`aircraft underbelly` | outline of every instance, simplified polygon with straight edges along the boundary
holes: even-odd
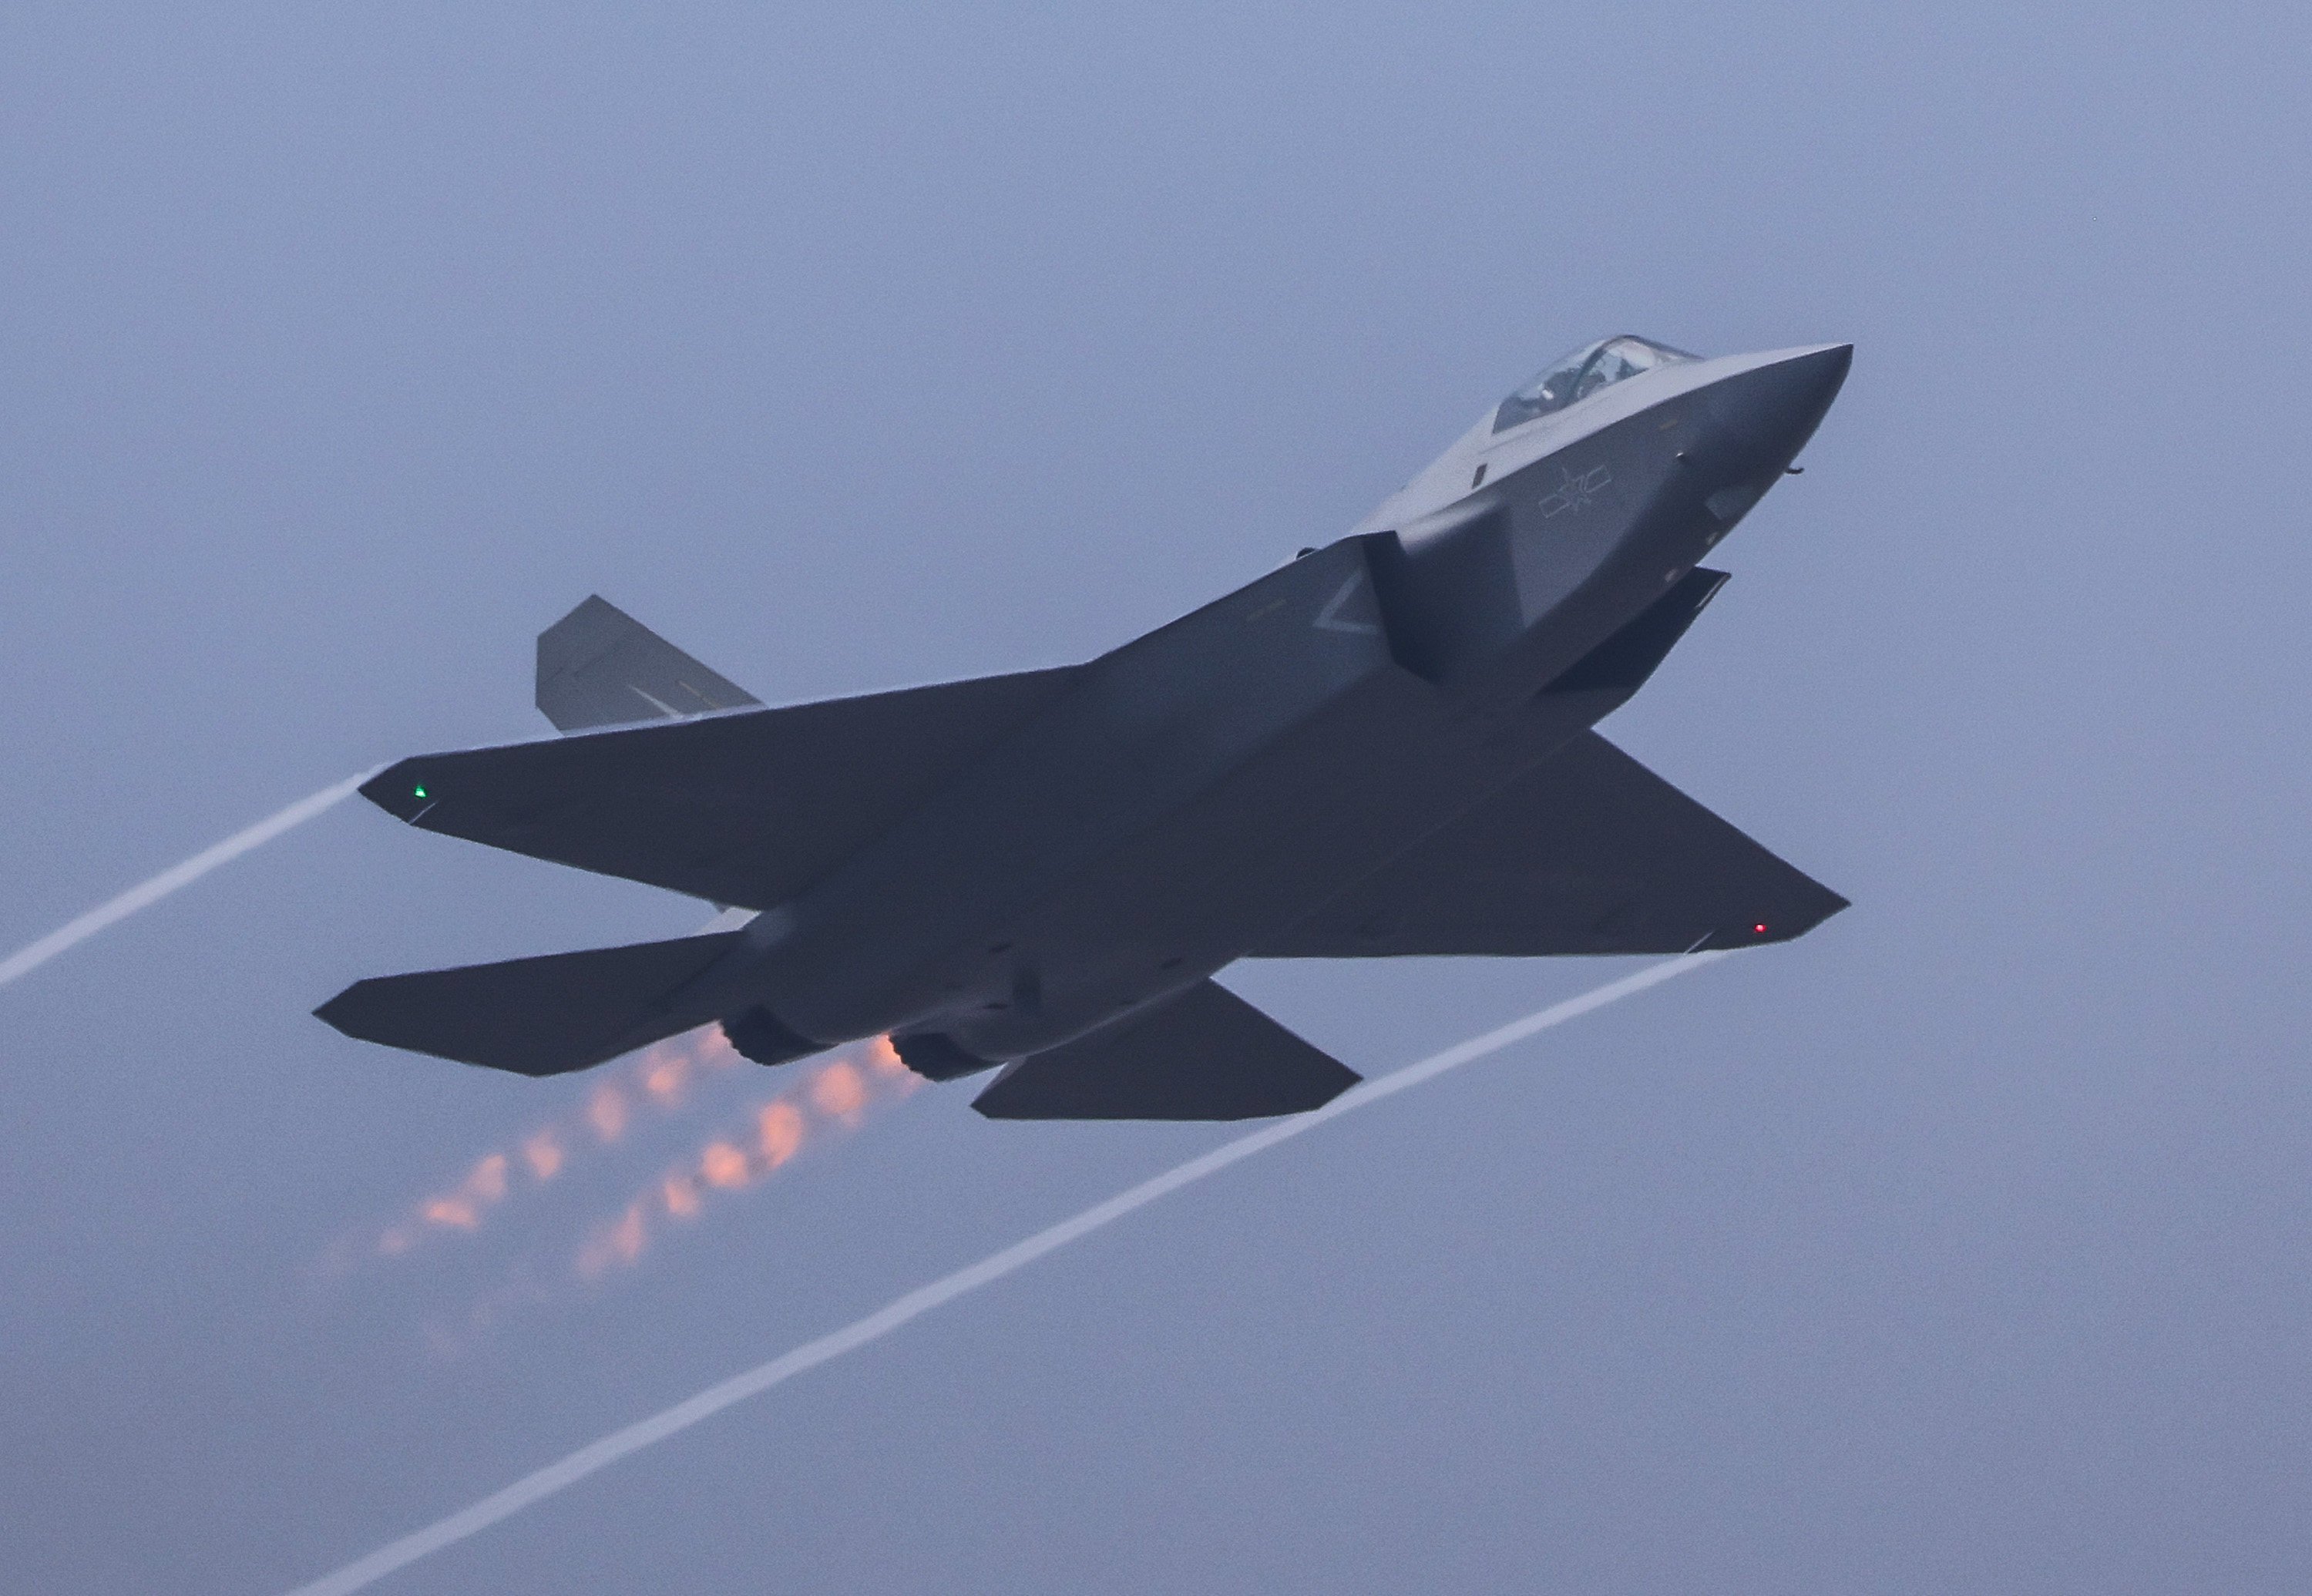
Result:
[[[1619,697],[1531,696],[1511,708],[1472,698],[1407,671],[1391,653],[1364,545],[1350,540],[1315,554],[1090,666],[1064,698],[998,745],[934,805],[897,828],[793,908],[793,940],[771,951],[760,981],[764,1002],[793,1031],[828,1041],[880,1031],[934,1029],[980,1057],[1009,1057],[1050,1047],[1212,974],[1479,803],[1603,715]]]
[[[1032,993],[1002,992],[960,1017],[947,1031],[980,1057],[1009,1057],[1050,1047],[1212,974],[1502,788],[1583,725],[1580,720],[1538,713],[1504,723],[1478,718],[1411,673],[1391,669],[1376,673],[1297,730],[1079,873],[1020,919],[1019,945],[1040,951]]]
[[[1047,942],[1047,906],[1067,902],[1120,855],[1171,825],[1249,766],[1269,762],[1305,728],[1378,674],[1395,672],[1361,546],[1351,542],[1321,550],[1090,664],[1062,697],[993,745],[929,803],[875,839],[820,884],[774,912],[779,940],[765,946],[760,987],[771,1010],[800,1033],[826,1040],[889,1030],[935,1014],[1006,1012],[988,1004],[1035,1004],[1078,951]]]

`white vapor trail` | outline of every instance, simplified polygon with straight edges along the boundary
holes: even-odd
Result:
[[[347,797],[376,771],[364,771],[302,800],[126,891],[0,961],[0,987],[6,986],[76,944],[172,893],[210,872],[311,819]]]
[[[1665,960],[1362,1084],[1325,1107],[1232,1140],[975,1263],[905,1295],[863,1319],[709,1388],[670,1408],[606,1435],[469,1506],[290,1592],[290,1596],[346,1596],[565,1489],[623,1458],[662,1441],[813,1367],[885,1337],[917,1317],[993,1283],[1160,1198],[1335,1118],[1365,1108],[1512,1044],[1726,956],[1728,949]]]

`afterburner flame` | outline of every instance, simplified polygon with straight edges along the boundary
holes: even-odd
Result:
[[[719,1141],[709,1144],[701,1157],[701,1174],[710,1185],[721,1189],[734,1189],[741,1188],[749,1182],[749,1175],[746,1156],[740,1150],[728,1142]]]
[[[910,1095],[924,1083],[880,1037],[769,1076],[783,1088],[749,1104],[720,1099],[735,1119],[698,1142],[695,1153],[664,1167],[618,1208],[587,1231],[563,1278],[597,1285],[613,1271],[638,1263],[659,1235],[679,1224],[704,1223],[726,1198],[756,1188],[809,1148],[857,1130],[880,1106]],[[432,1242],[488,1231],[496,1212],[594,1159],[632,1158],[653,1143],[638,1133],[649,1121],[697,1109],[719,1100],[701,1089],[709,1074],[745,1063],[716,1026],[658,1044],[602,1074],[568,1111],[478,1158],[454,1181],[414,1203],[404,1217],[366,1240],[358,1233],[342,1238],[319,1263],[322,1275],[341,1275],[364,1256],[398,1258]],[[451,1357],[520,1307],[550,1302],[552,1267],[532,1252],[513,1265],[501,1287],[475,1300],[466,1315],[429,1318],[423,1333],[436,1354]]]
[[[866,1085],[858,1068],[848,1062],[839,1062],[822,1070],[812,1083],[810,1090],[812,1101],[823,1113],[848,1123],[854,1123],[866,1102]]]
[[[616,1143],[623,1135],[629,1117],[626,1099],[617,1087],[606,1083],[594,1092],[587,1110],[587,1116],[600,1142],[606,1144]]]
[[[646,1249],[655,1223],[698,1217],[710,1197],[748,1189],[794,1158],[813,1138],[857,1128],[872,1105],[906,1096],[922,1084],[882,1038],[819,1065],[797,1091],[763,1102],[753,1112],[752,1137],[723,1135],[707,1142],[693,1160],[667,1173],[617,1216],[597,1226],[578,1252],[574,1266],[581,1279],[597,1280],[614,1264],[634,1264]]]
[[[442,1227],[466,1230],[476,1229],[479,1222],[477,1211],[470,1201],[460,1197],[443,1197],[429,1200],[421,1210],[421,1215],[428,1223]]]
[[[642,1202],[638,1200],[630,1205],[623,1215],[609,1228],[609,1240],[612,1252],[619,1260],[630,1263],[639,1257],[646,1239],[644,1213]]]
[[[644,1109],[670,1116],[687,1106],[695,1085],[709,1072],[729,1069],[743,1060],[715,1025],[652,1045],[617,1074],[596,1084],[577,1113],[532,1130],[504,1151],[487,1153],[453,1186],[419,1199],[407,1217],[378,1233],[371,1250],[389,1258],[407,1253],[425,1238],[481,1230],[490,1212],[521,1188],[546,1185],[563,1173],[584,1152],[609,1150],[622,1142]],[[342,1267],[348,1254],[341,1247],[328,1269]]]
[[[647,1061],[642,1078],[644,1088],[662,1107],[670,1108],[679,1106],[687,1087],[691,1066],[689,1059],[678,1053],[666,1053]]]
[[[791,1102],[777,1101],[764,1106],[758,1115],[759,1144],[765,1169],[775,1169],[791,1159],[801,1147],[806,1131],[801,1111]]]

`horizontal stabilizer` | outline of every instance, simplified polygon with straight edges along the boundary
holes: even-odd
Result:
[[[761,702],[599,597],[592,595],[537,637],[536,701],[539,709],[563,732],[754,706]]]
[[[1064,692],[1078,670],[1062,668],[405,759],[363,785],[363,794],[395,816],[424,829],[599,873],[635,880],[724,905],[766,909],[809,886],[916,808],[973,757]]]
[[[1358,1083],[1362,1077],[1219,985],[1209,980],[1078,1039],[1011,1065],[972,1104],[990,1118],[1229,1120],[1295,1113],[1318,1108]]]
[[[713,1013],[691,1013],[669,999],[731,948],[745,934],[731,932],[650,943],[582,951],[498,963],[366,979],[347,988],[316,1011],[318,1016],[352,1038],[539,1077],[582,1069],[715,1019]]]
[[[1845,907],[1847,900],[1800,873],[1593,732],[1585,732],[1499,794],[1254,950],[1255,957],[1352,957],[1389,955],[1556,955],[1665,953],[1753,945],[1797,936]]]

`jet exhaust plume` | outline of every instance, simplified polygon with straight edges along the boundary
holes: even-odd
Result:
[[[468,1506],[289,1592],[289,1596],[350,1596],[411,1563],[449,1548],[619,1461],[819,1365],[874,1342],[941,1306],[997,1281],[1169,1194],[1345,1114],[1366,1108],[1539,1033],[1728,956],[1733,950],[1716,950],[1664,960],[1358,1086],[1321,1108],[1238,1137],[941,1279],[906,1293],[873,1313],[601,1438]]]
[[[628,1110],[624,1094],[614,1085],[606,1083],[595,1092],[589,1103],[587,1117],[600,1142],[605,1144],[614,1144],[623,1136],[628,1117]]]
[[[639,1263],[654,1244],[675,1230],[710,1221],[727,1198],[755,1188],[810,1145],[853,1132],[880,1106],[911,1094],[924,1083],[880,1037],[790,1072],[788,1088],[764,1101],[725,1108],[734,1118],[700,1141],[696,1150],[643,1183],[617,1210],[587,1227],[564,1270],[556,1270],[534,1251],[513,1265],[499,1285],[471,1300],[460,1313],[429,1317],[421,1325],[422,1338],[437,1356],[454,1358],[517,1311],[554,1302],[556,1275],[582,1288],[600,1287],[610,1273]],[[588,1142],[566,1144],[589,1120],[583,1109],[478,1159],[458,1181],[414,1205],[407,1217],[376,1236],[373,1251],[398,1258],[425,1241],[472,1235],[485,1228],[494,1208],[518,1190],[547,1184]],[[624,1080],[625,1100],[643,1104],[660,1100],[670,1119],[685,1105],[649,1087],[690,1071],[720,1069],[739,1057],[711,1027],[660,1045],[636,1059]],[[362,1254],[365,1243],[357,1236],[345,1238],[324,1257],[322,1273],[343,1275]],[[624,1150],[603,1144],[600,1155],[616,1159]]]
[[[134,887],[0,961],[0,986],[7,986],[72,947],[171,894],[222,865],[250,852],[323,812],[355,792],[365,780],[385,767],[380,765],[286,806],[271,816]]]
[[[779,1095],[753,1108],[749,1115],[753,1135],[726,1129],[630,1201],[617,1216],[597,1225],[577,1254],[574,1269],[582,1281],[598,1281],[611,1267],[635,1264],[665,1222],[688,1222],[701,1215],[710,1197],[746,1190],[793,1159],[815,1136],[855,1130],[875,1103],[911,1095],[924,1082],[906,1067],[887,1040],[880,1038],[863,1048],[845,1050],[814,1071],[797,1093]]]
[[[539,1126],[506,1145],[482,1154],[452,1185],[420,1198],[407,1215],[379,1232],[368,1250],[383,1257],[399,1258],[430,1238],[478,1232],[491,1212],[521,1189],[550,1184],[590,1149],[610,1149],[622,1140],[637,1113],[647,1107],[668,1118],[687,1107],[692,1086],[710,1074],[729,1069],[742,1061],[716,1026],[710,1026],[654,1044],[643,1051],[626,1070],[596,1086],[577,1115]],[[332,1248],[324,1263],[323,1273],[342,1273],[359,1246],[347,1241]]]

